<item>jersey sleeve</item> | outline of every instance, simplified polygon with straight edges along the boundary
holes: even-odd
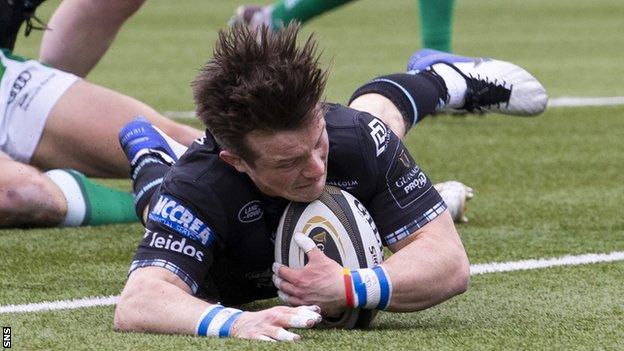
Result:
[[[362,149],[366,161],[369,165],[369,171],[374,179],[372,196],[367,206],[379,230],[381,238],[385,245],[393,244],[405,238],[437,217],[445,210],[446,206],[427,175],[415,161],[403,143],[381,120],[367,113],[362,113],[359,117],[360,131],[363,142]]]
[[[209,203],[210,196],[206,196],[206,192],[200,192],[192,187],[177,183],[176,189],[172,190],[165,187],[155,194],[150,205],[150,209],[145,227],[145,233],[139,245],[130,268],[129,273],[139,268],[153,266],[165,268],[175,274],[187,284],[195,295],[203,283],[213,261],[215,247],[218,243],[216,231],[225,229],[221,220],[220,206],[208,206],[198,207],[199,203]],[[199,193],[204,201],[199,200]]]

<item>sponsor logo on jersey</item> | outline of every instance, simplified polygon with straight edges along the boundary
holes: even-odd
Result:
[[[256,221],[262,218],[264,213],[263,209],[259,200],[254,200],[244,205],[239,211],[238,214],[238,218],[240,222],[244,223],[248,223]]]
[[[144,239],[152,235],[148,245],[153,248],[164,249],[185,254],[186,255],[194,258],[200,262],[203,262],[204,254],[203,252],[197,249],[190,243],[187,245],[187,238],[181,238],[181,240],[175,240],[174,236],[170,234],[166,235],[158,232],[151,231],[147,229],[145,234]]]
[[[213,231],[191,210],[180,204],[171,197],[161,194],[156,204],[152,209],[149,215],[149,219],[166,226],[185,237],[200,242],[206,247],[211,245],[215,238]]]
[[[425,174],[415,162],[406,150],[398,149],[393,161],[386,174],[386,183],[390,194],[399,208],[403,209],[419,199],[423,195],[427,192],[432,185]],[[404,167],[407,162],[411,167]]]
[[[386,149],[389,138],[389,134],[385,125],[380,120],[375,118],[367,125],[370,129],[370,134],[375,144],[376,148],[376,156],[379,157]]]
[[[32,77],[32,75],[29,70],[24,70],[18,75],[13,84],[9,93],[8,104],[10,104],[14,101],[17,96],[26,86]]]
[[[423,172],[419,172],[415,179],[413,180],[403,187],[403,191],[407,194],[417,189],[421,189],[425,187],[427,183],[427,179],[424,173]]]
[[[327,180],[326,183],[327,184],[339,187],[343,189],[344,190],[349,190],[354,188],[358,186],[359,182],[356,180]]]
[[[269,269],[262,271],[258,271],[245,273],[246,280],[250,280],[255,282],[256,287],[261,288],[274,288],[274,283],[273,285],[272,278],[273,272]]]
[[[412,191],[416,189],[421,189],[426,185],[427,179],[425,175],[418,166],[415,166],[406,174],[402,176],[394,182],[397,188],[402,188],[405,193],[408,194]]]
[[[204,145],[205,143],[205,141],[206,137],[204,136],[201,137],[194,140],[194,143],[201,145]]]
[[[402,163],[404,167],[409,169],[410,168],[412,164],[412,160],[408,153],[404,150],[406,149],[402,149],[400,153],[398,158],[401,163]]]

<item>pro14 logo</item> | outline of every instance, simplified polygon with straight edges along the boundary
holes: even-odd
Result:
[[[11,338],[11,327],[3,327],[3,348],[11,348],[11,343],[12,345]]]

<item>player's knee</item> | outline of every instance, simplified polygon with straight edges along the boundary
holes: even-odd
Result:
[[[65,207],[63,203],[52,194],[50,187],[54,185],[42,174],[30,167],[25,166],[17,170],[15,177],[12,177],[10,181],[4,181],[0,188],[0,225],[4,226],[55,225],[61,222],[65,214]]]

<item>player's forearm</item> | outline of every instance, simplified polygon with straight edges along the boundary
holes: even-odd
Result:
[[[459,242],[453,242],[441,243],[439,239],[424,237],[413,242],[389,258],[383,265],[392,284],[392,295],[387,310],[407,312],[421,310],[442,302],[467,290],[469,279],[469,266],[467,257],[463,248]]]
[[[390,246],[394,254],[384,264],[368,269],[345,271],[345,298],[347,307],[357,307],[379,309],[401,312],[407,312],[425,309],[448,299],[467,290],[469,278],[469,263],[464,249],[447,210],[438,217],[408,237]]]
[[[153,279],[140,275],[138,271],[131,275],[117,305],[114,321],[115,329],[122,331],[147,332],[173,334],[195,334],[198,321],[202,314],[210,304],[193,296],[179,287],[163,280]]]

